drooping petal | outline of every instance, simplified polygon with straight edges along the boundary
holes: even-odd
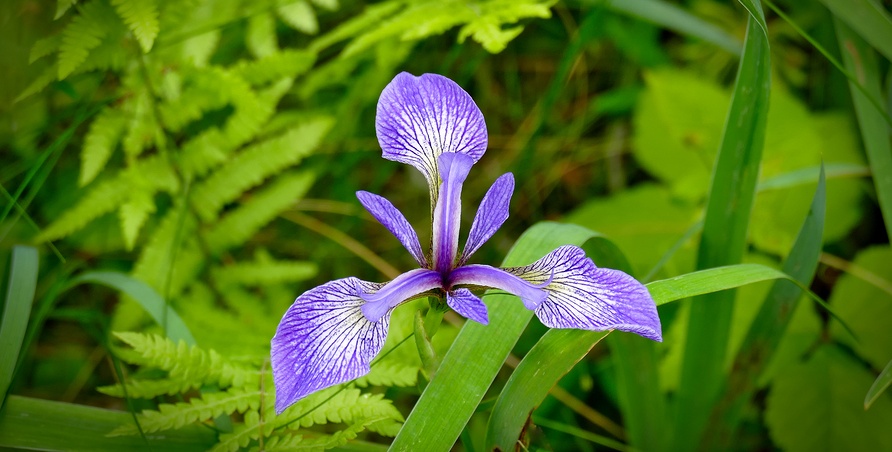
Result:
[[[501,226],[509,216],[509,206],[514,188],[514,179],[512,173],[506,173],[498,178],[489,189],[480,204],[466,242],[459,265],[463,265],[471,255],[483,245]]]
[[[452,271],[449,277],[450,286],[461,285],[467,285],[500,289],[519,297],[528,309],[534,310],[546,300],[547,293],[539,286],[501,269],[485,265],[473,264],[460,267]]]
[[[308,291],[298,297],[283,317],[271,342],[271,361],[276,391],[276,412],[280,413],[300,399],[316,391],[363,376],[370,371],[370,363],[383,347],[388,329],[389,315],[385,315],[377,322],[367,321],[360,308],[366,302],[360,298],[362,294],[375,292],[382,286],[350,277],[329,282]]]
[[[467,318],[478,322],[484,325],[488,325],[488,311],[486,305],[476,296],[469,290],[465,288],[458,288],[458,289],[448,292],[446,297],[447,305],[459,314]]]
[[[360,308],[367,321],[376,322],[385,317],[394,308],[400,304],[418,295],[443,286],[440,274],[430,269],[416,269],[403,273],[388,283],[375,292],[360,295],[367,302]]]
[[[377,105],[376,128],[377,136],[383,151],[384,158],[414,166],[422,172],[430,185],[432,194],[436,193],[438,181],[437,158],[441,153],[450,152],[465,154],[476,162],[485,152],[487,144],[487,133],[483,115],[468,93],[450,79],[436,74],[424,74],[418,77],[404,72],[399,74],[384,88]]]
[[[635,333],[656,341],[662,341],[661,325],[654,301],[645,287],[631,276],[618,270],[597,268],[580,247],[573,246],[561,246],[530,266],[504,269],[534,284],[549,283],[543,287],[548,294],[547,299],[534,312],[544,325],[553,328],[573,328],[599,331],[614,329]]]
[[[427,267],[426,259],[422,251],[418,237],[415,231],[406,219],[404,215],[387,199],[377,195],[364,191],[358,191],[356,194],[358,199],[365,208],[376,220],[387,228],[403,245],[412,255],[420,267]]]
[[[475,161],[464,154],[444,153],[438,157],[442,181],[440,188],[440,195],[436,202],[433,219],[432,252],[433,268],[444,275],[453,268],[457,254],[459,237],[461,210],[461,195],[462,185]]]

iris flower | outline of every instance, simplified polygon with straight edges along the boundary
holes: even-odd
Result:
[[[495,181],[481,202],[462,250],[459,254],[459,238],[462,185],[473,166],[486,152],[487,133],[483,115],[468,93],[450,79],[428,73],[418,77],[401,72],[384,88],[377,106],[376,131],[385,159],[412,165],[422,173],[430,186],[432,213],[432,236],[430,252],[424,253],[416,233],[403,214],[387,199],[362,190],[356,194],[362,206],[403,244],[420,267],[403,273],[388,283],[373,283],[350,277],[329,282],[301,294],[284,315],[271,342],[271,360],[276,390],[276,409],[279,413],[300,399],[316,391],[361,377],[370,371],[370,363],[384,346],[392,310],[407,301],[426,296],[444,297],[447,305],[461,316],[487,325],[487,307],[473,291],[495,288],[517,296],[547,327],[603,331],[613,329],[631,332],[656,341],[662,341],[660,322],[653,299],[642,284],[621,271],[596,267],[579,246],[561,246],[534,263],[523,267],[501,268],[467,262],[509,217],[508,207],[514,188],[513,174],[507,172]]]

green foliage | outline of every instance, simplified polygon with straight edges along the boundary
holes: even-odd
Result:
[[[158,7],[157,0],[112,0],[112,3],[119,15],[129,27],[137,39],[143,51],[147,53],[151,50],[155,39],[159,31],[158,12]]]

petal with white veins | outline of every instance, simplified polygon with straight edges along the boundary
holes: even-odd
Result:
[[[512,173],[506,173],[498,178],[489,189],[482,200],[474,219],[460,261],[460,265],[464,264],[471,255],[475,252],[499,229],[509,216],[509,206],[514,188],[514,179]]]
[[[476,296],[469,290],[465,288],[460,288],[447,293],[446,304],[457,313],[471,320],[473,320],[484,325],[488,325],[488,311],[486,305]]]
[[[424,255],[416,232],[400,211],[387,199],[378,195],[364,191],[358,191],[356,194],[358,199],[365,208],[375,219],[389,230],[403,245],[415,259],[419,266],[424,267],[428,266]]]
[[[614,329],[631,332],[656,341],[662,341],[661,325],[655,304],[646,287],[626,273],[612,269],[597,268],[580,247],[572,246],[561,246],[533,264],[523,267],[504,269],[534,284],[548,284],[543,287],[549,296],[534,311],[543,324],[552,328],[573,328],[600,331]]]

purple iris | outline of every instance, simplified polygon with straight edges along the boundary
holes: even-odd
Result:
[[[644,285],[619,270],[597,268],[580,247],[563,245],[527,267],[502,268],[466,263],[471,255],[482,246],[508,218],[508,208],[515,184],[512,173],[499,177],[483,197],[462,252],[458,253],[462,186],[472,167],[484,154],[487,144],[487,132],[482,113],[467,92],[450,79],[430,73],[418,77],[402,72],[383,90],[377,106],[376,130],[384,158],[412,165],[423,173],[430,187],[433,212],[432,250],[425,255],[416,233],[402,213],[385,198],[362,190],[356,194],[362,205],[404,245],[420,266],[384,284],[363,281],[353,277],[331,281],[301,294],[285,314],[271,343],[271,359],[276,389],[276,410],[280,413],[300,399],[316,391],[363,376],[370,371],[370,364],[385,343],[391,311],[402,303],[423,296],[445,297],[447,305],[460,315],[483,324],[488,324],[487,306],[471,290],[494,288],[516,295],[547,327],[598,330],[616,329],[631,332],[656,341],[662,341],[660,322],[655,304]]]

